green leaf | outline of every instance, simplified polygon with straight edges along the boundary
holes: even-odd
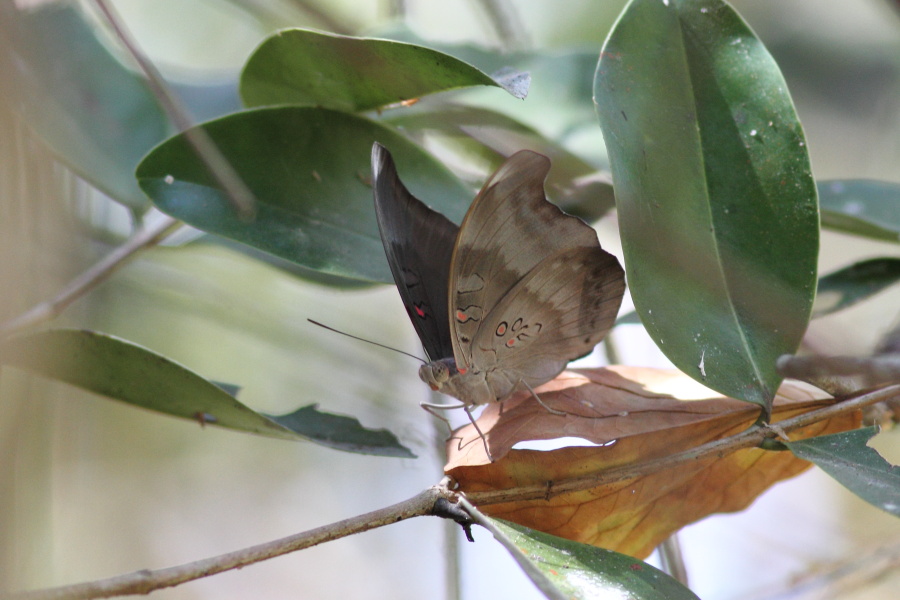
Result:
[[[812,317],[821,317],[838,311],[853,305],[875,294],[900,281],[900,258],[885,257],[861,261],[820,278]]]
[[[247,107],[281,104],[312,105],[354,112],[374,109],[446,90],[477,85],[502,87],[518,98],[525,98],[528,86],[528,74],[506,71],[496,80],[472,66],[449,55],[417,45],[385,40],[351,37],[299,29],[290,29],[278,32],[267,39],[256,49],[246,63],[241,79],[241,96]]]
[[[287,415],[277,416],[266,415],[272,420],[302,436],[313,440],[322,445],[345,451],[403,458],[416,458],[412,452],[398,443],[397,438],[387,430],[371,430],[362,427],[357,420],[349,417],[322,412],[318,410],[318,405],[312,404]]]
[[[721,0],[631,0],[605,43],[595,78],[595,100],[611,163],[629,285],[637,311],[653,340],[676,366],[703,384],[725,394],[769,408],[781,378],[774,367],[777,356],[795,351],[807,326],[815,291],[818,247],[818,217],[815,188],[802,131],[783,78],[770,54],[736,13]]]
[[[508,99],[485,88],[472,88],[453,95],[455,99],[464,98],[464,102],[490,108],[496,108],[547,135],[557,136],[558,141],[580,130],[596,134],[596,118],[591,96],[591,79],[596,67],[597,51],[581,48],[553,51],[501,53],[473,45],[444,43],[422,39],[407,28],[393,26],[378,32],[379,36],[430,47],[467,62],[486,72],[494,72],[510,64],[531,74],[531,82],[527,102],[510,103]]]
[[[834,180],[818,182],[818,190],[822,214],[822,226],[843,232],[900,244],[900,184],[882,181],[857,179],[859,180]]]
[[[389,431],[364,429],[356,419],[319,412],[312,405],[284,417],[270,417],[254,411],[238,401],[218,384],[206,379],[183,366],[148,349],[113,336],[90,331],[59,329],[11,338],[0,344],[0,364],[10,365],[65,382],[83,389],[146,409],[211,425],[288,440],[303,439],[345,451],[386,456],[414,457]]]
[[[793,442],[784,443],[799,458],[812,462],[855,494],[875,506],[900,518],[900,467],[891,465],[875,450],[867,445],[867,441],[877,433],[877,427],[868,427],[860,429]]]
[[[140,215],[150,206],[133,178],[134,167],[145,153],[169,133],[167,121],[144,80],[123,66],[97,39],[80,11],[72,5],[46,5],[35,11],[16,9],[14,2],[0,5],[0,75],[5,83],[3,95],[62,161],[100,190]]]
[[[419,143],[439,137],[453,144],[464,148],[464,156],[470,159],[466,166],[471,167],[471,155],[475,154],[486,163],[487,171],[484,176],[495,171],[503,161],[518,150],[527,148],[551,158],[552,166],[545,185],[548,196],[555,204],[589,222],[598,220],[614,207],[615,201],[611,182],[584,160],[556,142],[547,138],[534,129],[502,113],[484,108],[448,103],[432,102],[425,106],[417,105],[408,110],[391,112],[384,119]]]
[[[280,270],[300,279],[326,286],[350,290],[370,288],[377,284],[371,282],[332,275],[310,269],[296,263],[261,250],[221,236],[210,234],[204,234],[188,243],[192,245],[218,245],[243,254],[257,261],[268,264]]]
[[[458,223],[475,195],[430,155],[391,129],[362,117],[320,108],[285,106],[244,111],[201,125],[259,201],[254,220],[241,219],[181,134],[156,147],[139,166],[136,175],[142,188],[160,210],[205,231],[228,237],[314,270],[341,277],[392,283],[375,219],[370,181],[370,152],[375,139],[390,149],[396,160],[402,179],[414,194]]]
[[[631,600],[696,600],[697,596],[670,576],[650,565],[632,557],[596,547],[571,541],[498,519],[491,519],[492,523],[508,536],[531,563],[540,570],[559,591],[563,597],[576,599],[613,598],[627,598]]]

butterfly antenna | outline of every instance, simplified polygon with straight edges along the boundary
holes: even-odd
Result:
[[[398,349],[382,344],[363,338],[335,329],[311,319],[306,319],[311,323],[330,331],[361,341],[406,355],[419,361],[425,365],[426,361],[419,357]]]

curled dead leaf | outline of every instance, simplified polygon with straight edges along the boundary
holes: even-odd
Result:
[[[567,371],[536,390],[544,404],[566,415],[553,415],[527,394],[485,408],[478,420],[496,462],[490,463],[478,434],[471,425],[458,429],[448,442],[448,461],[444,471],[458,482],[460,489],[474,499],[481,492],[542,485],[549,491],[545,499],[513,501],[479,506],[485,513],[558,536],[643,558],[673,532],[712,513],[742,510],[771,485],[803,471],[811,465],[788,453],[749,448],[711,459],[697,460],[646,476],[557,495],[549,494],[554,483],[669,456],[743,431],[759,416],[759,406],[718,395],[678,371],[627,367]],[[826,393],[804,383],[788,381],[782,384],[774,404],[773,423],[834,402]],[[859,425],[858,413],[817,423],[791,433],[792,440],[853,429]],[[580,437],[599,446],[566,447],[548,451],[514,449],[522,441]]]

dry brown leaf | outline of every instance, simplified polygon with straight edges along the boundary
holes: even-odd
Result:
[[[487,407],[477,422],[487,438],[495,463],[489,461],[480,438],[471,425],[458,429],[448,443],[448,461],[444,471],[458,482],[461,490],[468,493],[546,484],[663,457],[744,431],[759,415],[759,406],[720,396],[677,371],[627,367],[567,371],[536,390],[543,402],[566,416],[553,415],[527,394]],[[538,500],[520,501],[481,506],[483,512],[561,537],[610,549],[640,558],[646,557],[661,541],[685,525],[716,512],[729,512],[743,509],[775,482],[797,475],[811,465],[789,453],[747,448],[716,459],[699,460],[647,476]],[[791,381],[783,383],[775,400],[773,423],[831,403],[830,396],[806,384]],[[790,434],[793,440],[847,430],[859,426],[858,413],[807,426]],[[552,451],[518,450],[511,448],[521,441],[553,439],[574,436],[605,446],[559,448]]]

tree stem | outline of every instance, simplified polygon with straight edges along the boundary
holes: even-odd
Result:
[[[409,499],[384,508],[280,539],[209,558],[177,566],[154,570],[142,570],[106,579],[60,587],[20,592],[1,597],[5,600],[78,600],[130,595],[144,595],[151,592],[226,571],[241,568],[258,562],[407,519],[432,514],[436,499],[456,497],[442,485],[435,485]]]
[[[0,325],[0,337],[19,332],[55,318],[73,302],[98,285],[107,278],[128,259],[139,250],[154,245],[164,238],[172,231],[181,226],[181,222],[170,217],[166,217],[155,225],[138,231],[124,243],[70,282],[54,299],[36,305],[21,315]]]

